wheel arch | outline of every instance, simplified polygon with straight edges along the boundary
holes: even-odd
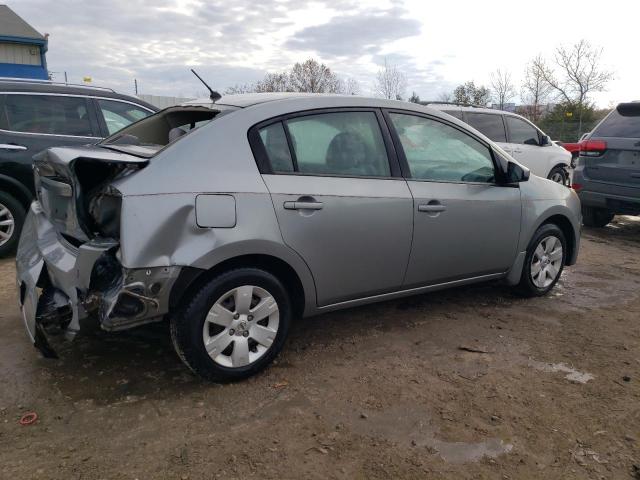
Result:
[[[567,245],[567,254],[565,260],[565,265],[573,265],[575,262],[575,258],[577,255],[577,241],[576,233],[572,224],[568,217],[562,214],[556,213],[543,220],[536,229],[543,225],[550,224],[556,225],[563,232]]]
[[[272,274],[282,281],[290,295],[293,306],[295,319],[302,316],[316,305],[309,305],[311,298],[315,298],[315,291],[309,292],[310,285],[305,286],[301,277],[294,267],[281,258],[270,254],[258,253],[250,253],[225,259],[207,269],[192,267],[184,267],[181,271],[170,294],[169,304],[172,309],[176,309],[190,293],[198,289],[212,278],[226,271],[244,267],[259,268]]]
[[[33,196],[26,186],[9,176],[0,174],[0,191],[3,191],[12,196],[24,206],[25,210],[28,210],[30,204],[33,199]]]

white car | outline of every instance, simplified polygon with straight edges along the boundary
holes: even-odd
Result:
[[[524,117],[510,112],[487,108],[446,103],[428,102],[429,107],[437,109],[464,121],[491,139],[519,162],[529,168],[533,174],[565,185],[569,184],[570,179],[569,170],[571,163],[571,153],[551,140],[549,136]]]

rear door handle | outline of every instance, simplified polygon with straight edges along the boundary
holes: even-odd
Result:
[[[0,150],[19,151],[23,151],[27,150],[27,147],[22,145],[12,144],[0,144]]]
[[[283,205],[285,209],[290,210],[321,210],[324,206],[322,202],[297,201],[285,201]]]
[[[418,206],[418,211],[423,212],[427,212],[431,213],[438,212],[442,212],[446,210],[446,206],[445,206],[441,204],[422,204]]]

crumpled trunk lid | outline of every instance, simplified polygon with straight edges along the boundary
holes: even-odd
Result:
[[[34,178],[37,198],[46,216],[58,232],[73,244],[82,244],[95,237],[98,230],[95,220],[89,212],[92,199],[108,191],[112,195],[119,193],[109,186],[113,180],[131,174],[147,165],[148,159],[95,146],[77,147],[55,147],[44,151],[34,157]]]

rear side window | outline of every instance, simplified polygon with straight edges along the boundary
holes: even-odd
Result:
[[[288,145],[286,135],[282,123],[278,122],[262,129],[259,131],[260,137],[264,146],[274,172],[293,172],[294,168],[292,159]]]
[[[146,117],[152,113],[138,106],[128,103],[116,101],[97,99],[98,105],[108,130],[108,134],[110,135],[133,123]]]
[[[76,136],[93,136],[88,111],[87,100],[82,97],[61,96],[53,95],[18,95],[6,94],[2,113],[0,117],[0,128],[16,132]]]
[[[540,141],[537,129],[525,121],[516,117],[506,116],[506,122],[509,130],[510,138],[510,143],[519,144],[536,145],[540,145]]]
[[[628,115],[621,115],[616,109],[611,112],[597,127],[594,131],[592,136],[607,137],[634,138],[640,138],[640,112],[636,112],[630,111]]]
[[[506,142],[506,136],[504,124],[502,119],[502,115],[485,113],[476,113],[466,112],[465,116],[468,123],[494,142]]]
[[[302,116],[293,118],[281,124],[271,125],[260,130],[260,136],[274,172],[287,172],[291,171],[289,162],[293,162],[293,171],[306,174],[326,175],[390,177],[390,168],[385,146],[375,112],[338,112]],[[287,128],[293,152],[284,149],[288,144],[283,136],[282,126]]]

